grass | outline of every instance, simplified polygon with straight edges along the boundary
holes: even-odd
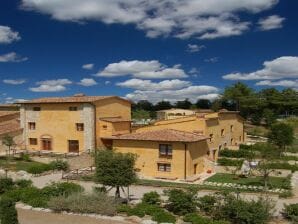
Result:
[[[235,175],[222,173],[217,173],[211,177],[206,180],[206,181],[210,182],[225,183],[231,183],[244,185],[259,186],[263,186],[264,184],[261,176],[242,178],[235,178]],[[283,177],[269,177],[269,185],[271,188],[275,188],[290,189],[289,180],[289,178]]]
[[[38,162],[32,161],[25,161],[20,158],[15,158],[17,157],[12,158],[12,157],[7,161],[6,157],[0,157],[0,167],[2,168],[6,168],[13,171],[19,171],[21,170],[28,171],[29,168],[33,165],[38,165],[43,164]]]

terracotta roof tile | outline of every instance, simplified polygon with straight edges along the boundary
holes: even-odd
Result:
[[[10,115],[19,114],[19,112],[17,111],[0,111],[0,117]]]
[[[113,123],[122,122],[132,122],[130,121],[132,120],[124,119],[121,117],[107,117],[103,118],[99,118],[99,120]]]
[[[23,129],[20,126],[20,125],[19,121],[15,119],[16,120],[12,120],[9,122],[4,124],[0,124],[0,135],[8,134],[13,132],[20,131]]]
[[[40,98],[31,100],[23,102],[20,102],[20,104],[26,104],[45,103],[81,103],[90,102],[90,103],[102,100],[109,98],[118,98],[126,101],[129,102],[129,101],[119,97],[115,96],[73,96],[69,97],[58,97]]]
[[[193,133],[175,130],[173,129],[164,129],[160,130],[150,131],[138,133],[125,134],[123,135],[110,137],[110,139],[115,139],[132,140],[151,141],[155,141],[176,142],[195,142],[207,139],[208,138],[203,135],[201,135]]]

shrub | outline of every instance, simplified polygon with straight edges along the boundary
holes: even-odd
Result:
[[[15,208],[15,202],[9,198],[3,197],[2,197],[0,201],[0,223],[3,224],[18,224],[17,213],[16,209]]]
[[[196,210],[196,203],[195,192],[189,191],[191,190],[184,191],[180,189],[173,189],[166,192],[166,193],[168,196],[168,201],[166,206],[168,210],[178,215],[183,215],[189,213],[195,212]]]
[[[22,179],[20,180],[15,181],[15,185],[18,187],[22,188],[31,187],[32,186],[32,182],[33,181],[29,180]]]
[[[47,186],[42,189],[43,194],[47,196],[47,197],[68,196],[73,193],[83,192],[85,190],[79,185],[74,183],[62,182],[60,183],[52,183],[52,184]]]
[[[291,190],[286,190],[288,191],[283,191],[281,194],[280,192],[278,196],[280,197],[278,198],[289,198],[295,195],[293,193]]]
[[[243,149],[237,150],[233,150],[225,149],[220,151],[220,155],[218,155],[222,157],[239,158],[245,158],[250,157],[250,158],[254,156],[254,153],[253,152],[248,150],[249,149],[241,150]]]
[[[214,221],[209,218],[203,217],[198,214],[194,213],[189,213],[184,216],[183,221],[192,223],[193,224],[229,224],[229,222],[225,221],[217,221],[219,220]]]
[[[144,203],[153,205],[157,205],[161,203],[160,195],[155,191],[150,192],[146,193],[143,195],[142,202]]]
[[[298,166],[297,164],[293,165],[290,164],[285,162],[276,162],[268,164],[269,168],[272,169],[282,169],[291,170],[293,172],[298,171]]]
[[[47,202],[49,199],[50,198],[43,194],[42,190],[34,187],[29,187],[27,188],[21,189],[15,193],[19,193],[19,200],[33,207],[47,207]]]
[[[212,210],[216,202],[216,197],[215,197],[211,195],[208,195],[198,198],[198,207],[199,207],[201,211],[203,211],[209,215]]]
[[[219,158],[218,160],[218,164],[224,166],[240,166],[243,162],[243,160],[242,159],[238,160],[240,159],[233,159],[223,158]]]
[[[47,164],[32,164],[32,165],[28,167],[27,172],[33,174],[40,174],[45,172],[48,171],[52,170],[52,169],[51,165]]]
[[[285,205],[284,208],[283,213],[284,217],[288,219],[293,221],[294,222],[298,222],[298,203],[294,204]]]
[[[170,213],[166,211],[161,209],[161,210],[157,212],[152,215],[152,220],[157,222],[160,223],[176,223],[176,220],[175,216],[174,216]]]
[[[7,191],[11,190],[14,186],[13,180],[10,178],[0,178],[0,194],[2,194],[6,192]]]
[[[57,170],[61,171],[59,170],[67,171],[69,169],[69,165],[67,161],[65,161],[57,159],[58,160],[53,161],[48,165],[50,165],[52,170]]]
[[[20,160],[28,162],[32,161],[29,155],[30,154],[21,153],[20,156]]]
[[[110,197],[103,193],[102,194],[96,193],[98,194],[88,194],[78,193],[74,193],[68,196],[69,197],[61,196],[55,197],[50,199],[48,203],[49,208],[50,208],[57,212],[65,211],[79,213],[93,213],[105,215],[115,215],[116,211],[117,202],[113,199],[115,198]]]

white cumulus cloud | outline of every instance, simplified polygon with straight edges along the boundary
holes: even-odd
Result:
[[[239,15],[244,12],[253,14],[258,13],[271,8],[277,4],[279,0],[189,0],[185,1],[177,0],[143,0],[139,1],[135,0],[65,0],[61,1],[57,0],[22,0],[22,8],[26,10],[31,10],[50,15],[53,18],[62,21],[73,21],[77,22],[94,21],[99,21],[108,24],[131,24],[135,25],[137,29],[144,30],[147,36],[152,38],[160,36],[173,36],[179,38],[186,38],[193,37],[203,39],[211,39],[231,36],[240,35],[249,29],[250,21],[242,21]]]
[[[7,84],[16,85],[24,84],[26,81],[25,79],[5,79],[4,78],[3,83]]]
[[[154,91],[163,90],[169,90],[180,89],[191,85],[191,83],[187,81],[184,81],[176,79],[172,80],[166,80],[159,82],[153,82],[150,80],[135,79],[131,79],[123,82],[120,82],[116,84],[118,86],[140,90],[156,90]]]
[[[284,56],[275,59],[271,61],[265,61],[263,64],[264,68],[253,72],[247,73],[239,73],[241,72],[231,73],[223,76],[224,79],[231,80],[260,80],[273,79],[294,78],[298,78],[298,57],[294,56]]]
[[[258,86],[278,86],[290,88],[298,88],[298,79],[294,80],[280,80],[276,81],[266,80],[260,81],[255,84]]]
[[[259,29],[264,31],[269,30],[275,29],[282,28],[283,24],[283,21],[286,19],[277,15],[272,15],[265,18],[262,18],[258,21]]]
[[[9,27],[8,26],[4,26],[0,25],[0,44],[9,44],[15,41],[17,41],[21,39],[21,38],[18,32],[14,31]]]
[[[83,69],[88,70],[92,70],[94,68],[94,64],[90,63],[91,64],[84,64],[82,67]]]
[[[57,79],[55,80],[50,80],[40,81],[36,83],[37,87],[33,87],[29,88],[31,91],[36,92],[56,92],[65,91],[66,89],[65,85],[73,84],[71,83],[73,82],[68,79]]]
[[[192,44],[188,44],[187,47],[187,52],[193,53],[198,52],[206,47],[203,45]]]
[[[23,57],[19,55],[14,52],[12,52],[2,55],[0,55],[0,62],[22,62],[28,60],[28,58],[27,57]]]
[[[82,78],[78,84],[84,86],[88,87],[86,86],[92,86],[97,85],[97,83],[94,79],[90,78],[83,78],[83,80]]]
[[[139,60],[127,61],[124,60],[117,63],[112,63],[107,66],[101,71],[96,74],[96,76],[103,77],[115,77],[120,76],[131,75],[136,78],[151,79],[155,79],[155,78],[159,79],[176,78],[186,78],[187,76],[183,69],[180,68],[180,65],[176,65],[170,68],[167,67],[156,60],[148,61],[137,61]]]

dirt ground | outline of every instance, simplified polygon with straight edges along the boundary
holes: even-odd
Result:
[[[129,224],[129,222],[123,222],[110,220],[100,219],[102,220],[89,217],[87,217],[72,215],[57,214],[28,210],[18,209],[18,215],[19,223],[22,224],[43,224],[47,223],[52,224],[83,224],[81,223],[90,224]]]

